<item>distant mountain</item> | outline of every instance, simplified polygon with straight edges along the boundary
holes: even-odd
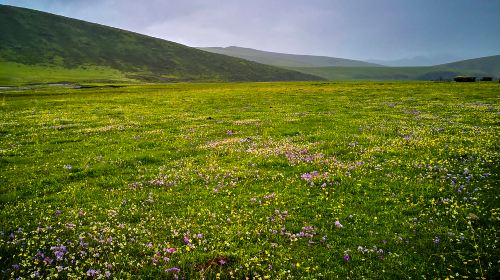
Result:
[[[240,58],[265,64],[281,67],[329,67],[333,66],[346,67],[359,67],[382,66],[377,64],[362,61],[322,56],[288,54],[271,52],[233,46],[224,48],[218,47],[203,47],[198,49],[211,52]]]
[[[306,74],[261,64],[236,58],[207,52],[172,42],[114,28],[24,8],[0,5],[0,69],[0,84],[15,84],[31,82],[50,82],[79,80],[98,81],[141,81],[164,82],[189,81],[276,81],[299,80],[317,80],[321,78]]]
[[[467,60],[427,67],[296,67],[290,68],[301,72],[319,76],[329,80],[452,80],[455,76],[464,75],[480,77],[493,77],[496,79],[500,78],[500,55]]]
[[[386,66],[397,67],[410,67],[431,66],[435,66],[433,65],[448,63],[460,60],[464,59],[463,58],[455,56],[444,54],[436,54],[438,55],[418,56],[409,58],[405,58],[393,60],[374,60],[376,59],[366,60],[369,62],[375,63]]]

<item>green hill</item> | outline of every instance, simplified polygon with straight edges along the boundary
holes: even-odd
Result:
[[[329,57],[287,54],[262,51],[248,48],[244,48],[231,46],[224,48],[215,47],[201,48],[198,49],[220,54],[237,57],[261,63],[280,67],[301,72],[307,74],[319,76],[328,80],[452,80],[455,76],[462,75],[471,75],[479,77],[487,76],[500,77],[500,55],[467,60],[434,66],[422,67],[390,67],[354,60]]]
[[[355,60],[346,59],[322,56],[302,55],[288,54],[262,51],[249,48],[245,48],[232,46],[227,48],[213,47],[199,48],[199,49],[215,53],[236,57],[253,61],[260,63],[281,67],[361,67],[367,67],[382,66],[376,64]]]
[[[276,81],[299,80],[320,80],[321,78],[310,75],[235,58],[203,51],[172,42],[114,28],[23,8],[0,5],[0,84],[14,84],[71,81],[140,81],[163,82],[192,81]]]
[[[288,67],[291,69],[322,77],[328,80],[452,80],[455,76],[463,75],[481,77],[489,76],[496,78],[500,78],[500,55],[467,60],[447,64],[425,67]]]
[[[479,72],[492,75],[493,76],[500,76],[500,55],[494,55],[496,56],[491,56],[473,59],[470,59],[451,63],[435,66],[438,67],[465,70]]]

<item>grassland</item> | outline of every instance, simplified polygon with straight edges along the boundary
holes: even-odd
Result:
[[[394,81],[400,80],[405,81],[425,80],[423,81],[440,80],[451,80],[455,77],[461,75],[470,75],[479,77],[488,76],[492,76],[491,72],[485,72],[481,70],[452,68],[444,66],[430,66],[428,67],[291,67],[291,69],[314,75],[333,81],[378,81],[376,80],[387,81],[389,80]],[[498,70],[495,75],[495,77],[500,76],[500,72]]]
[[[0,91],[0,274],[2,278],[141,278],[306,279],[455,278],[498,278],[500,269],[498,250],[499,210],[498,197],[500,89],[497,83],[308,83],[130,85],[123,88],[40,88]]]
[[[29,65],[7,62],[0,62],[0,86],[16,86],[34,84],[63,83],[87,83],[91,82],[124,83],[138,82],[140,81],[129,78],[123,73],[117,70],[108,67],[86,66],[70,69],[58,66]]]

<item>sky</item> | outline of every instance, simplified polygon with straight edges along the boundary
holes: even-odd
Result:
[[[0,4],[4,4],[34,9],[120,28],[196,47],[215,47],[238,46],[285,53],[320,55],[363,60],[416,60],[427,60],[432,63],[500,54],[500,0],[231,0],[44,0],[0,0]]]

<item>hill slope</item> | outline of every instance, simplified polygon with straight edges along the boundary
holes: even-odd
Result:
[[[199,48],[199,49],[211,52],[245,59],[265,64],[281,67],[330,67],[334,66],[355,67],[365,67],[382,66],[376,64],[355,60],[346,59],[322,56],[302,55],[288,54],[271,52],[256,50],[254,49],[231,46],[226,48],[214,47]]]
[[[462,75],[467,75],[479,77],[490,76],[496,78],[500,78],[500,55],[461,61],[440,65],[425,67],[289,67],[291,69],[322,77],[328,80],[452,80],[455,76]]]
[[[500,55],[494,55],[496,56],[491,56],[465,60],[446,64],[438,65],[436,67],[450,68],[454,69],[467,70],[472,71],[481,72],[495,76],[500,76]]]
[[[87,78],[91,80],[121,80],[164,81],[246,81],[313,80],[322,79],[310,75],[235,58],[207,52],[172,42],[118,29],[64,17],[28,9],[0,5],[0,64],[9,73],[7,77],[1,72],[0,83],[51,82],[51,72],[62,73],[61,77],[76,78],[80,75],[71,73],[87,72],[96,73],[94,76],[88,73]],[[26,71],[32,67],[38,68],[33,76],[25,76]]]

